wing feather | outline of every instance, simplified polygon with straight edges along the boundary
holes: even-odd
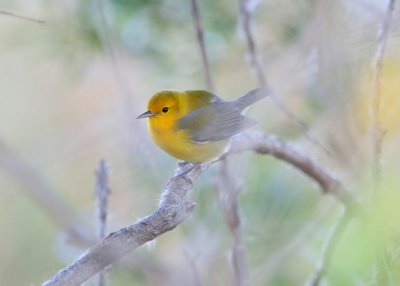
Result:
[[[255,122],[243,116],[237,106],[230,102],[217,101],[209,105],[202,107],[191,112],[181,119],[177,128],[187,130],[193,142],[202,144],[212,141],[224,140],[233,136],[239,133],[244,129],[254,124]]]

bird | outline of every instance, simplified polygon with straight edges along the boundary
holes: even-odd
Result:
[[[250,91],[236,99],[231,101],[225,101],[207,90],[188,90],[184,91],[170,90],[163,90],[156,93],[149,100],[146,111],[137,117],[137,119],[148,118],[148,131],[153,142],[166,152],[177,159],[194,163],[198,163],[212,161],[217,159],[226,151],[229,146],[230,139],[256,123],[256,121],[247,117],[242,114],[247,107],[267,96],[268,93],[263,88],[259,88]]]

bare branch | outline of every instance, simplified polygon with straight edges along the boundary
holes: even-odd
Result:
[[[379,32],[377,48],[372,67],[373,71],[372,86],[372,92],[370,100],[370,121],[372,153],[372,166],[371,170],[372,178],[372,192],[376,193],[379,189],[381,174],[381,152],[383,137],[385,132],[382,128],[380,120],[381,99],[380,80],[383,64],[383,60],[390,26],[392,21],[393,13],[395,6],[395,0],[390,0]]]
[[[67,268],[61,271],[42,285],[79,285],[108,265],[112,264],[125,255],[136,248],[166,232],[173,229],[186,218],[190,215],[194,208],[195,204],[184,200],[187,191],[191,189],[193,185],[193,181],[206,169],[211,165],[209,164],[196,164],[184,163],[176,170],[176,174],[168,183],[161,197],[159,207],[155,212],[132,225],[109,235],[98,244],[89,250]]]
[[[378,38],[378,44],[373,64],[373,74],[372,91],[370,105],[371,134],[372,156],[371,179],[372,177],[372,193],[376,193],[380,189],[381,173],[381,151],[383,138],[385,131],[382,129],[380,121],[381,96],[380,91],[380,77],[383,64],[383,58],[386,46],[388,34],[393,15],[395,4],[395,0],[389,0],[387,11],[382,23]],[[309,286],[316,286],[320,285],[321,279],[328,268],[338,241],[347,226],[353,215],[349,208],[345,208],[343,215],[338,222],[336,226],[327,240],[323,251],[320,263],[317,269],[312,275],[306,284]]]
[[[190,0],[191,2],[191,7],[193,22],[197,38],[198,45],[201,55],[202,62],[204,73],[206,86],[209,91],[213,92],[215,91],[215,87],[211,74],[210,66],[209,65],[209,61],[206,50],[203,30],[201,21],[200,12],[198,6],[197,0]]]
[[[274,136],[268,136],[257,133],[245,134],[249,137],[247,143],[241,139],[239,144],[231,144],[235,147],[229,152],[243,151],[242,146],[249,148],[250,144],[252,150],[258,153],[267,153],[286,161],[296,167],[304,173],[314,179],[320,186],[323,191],[333,195],[344,204],[345,210],[345,216],[339,222],[333,233],[328,239],[322,255],[321,263],[314,276],[316,281],[319,281],[329,265],[333,253],[339,239],[353,215],[355,211],[363,213],[363,208],[356,198],[346,189],[341,184],[339,180],[319,166],[314,162],[290,146]]]
[[[231,152],[242,151],[242,146],[249,148],[250,144],[252,150],[258,153],[268,153],[291,164],[316,181],[324,192],[331,194],[344,204],[346,216],[340,220],[332,235],[327,241],[322,256],[321,262],[315,276],[319,280],[328,267],[333,253],[339,239],[353,215],[354,210],[355,211],[363,213],[363,208],[356,198],[346,189],[341,184],[339,180],[316,164],[316,163],[309,159],[289,145],[280,140],[274,136],[267,136],[257,133],[248,134],[249,137],[247,143],[242,140],[241,144],[231,144],[236,147],[232,149]]]
[[[0,10],[0,15],[3,15],[12,17],[24,20],[41,24],[45,24],[46,22],[46,21],[25,16],[16,14],[14,13],[2,10]]]
[[[233,138],[228,154],[237,153],[249,150],[262,154],[269,154],[288,163],[301,171],[319,184],[323,192],[331,194],[344,204],[352,209],[354,208],[361,209],[361,205],[356,199],[353,194],[348,191],[335,176],[324,169],[316,163],[290,145],[281,140],[274,135],[267,135],[257,132],[249,132]]]
[[[108,185],[108,168],[107,164],[105,160],[100,160],[96,174],[96,186],[95,191],[97,202],[98,231],[98,237],[100,241],[105,237],[106,231],[107,212],[108,198],[110,191]],[[105,286],[105,274],[102,270],[98,275],[97,284],[99,286]]]
[[[262,88],[264,88],[271,98],[275,106],[282,112],[296,125],[303,131],[308,139],[315,144],[321,148],[329,155],[331,155],[331,151],[321,143],[315,136],[310,133],[309,126],[290,111],[288,108],[272,91],[267,80],[265,73],[260,62],[259,56],[250,26],[251,22],[251,10],[253,10],[257,4],[255,1],[245,0],[239,0],[239,6],[243,33],[244,33],[247,46],[249,61],[250,66],[252,67]]]
[[[238,197],[241,191],[240,187],[237,186],[233,179],[228,166],[228,162],[226,158],[221,159],[220,174],[220,178],[217,190],[218,194],[219,203],[231,232],[233,240],[232,255],[232,263],[234,275],[233,285],[241,286],[248,285],[248,271],[246,247],[245,248],[243,226],[240,212],[239,199]]]
[[[159,207],[155,212],[140,220],[134,224],[109,235],[98,244],[90,249],[73,263],[43,284],[44,286],[79,285],[104,268],[145,243],[174,228],[191,214],[195,205],[191,202],[185,200],[186,193],[193,187],[193,181],[215,162],[196,164],[181,162],[174,175],[170,180],[161,196]],[[357,200],[341,186],[340,182],[331,175],[320,166],[296,150],[290,145],[285,143],[274,136],[268,136],[257,133],[248,133],[235,137],[232,141],[231,148],[226,156],[236,153],[249,150],[262,154],[270,154],[289,163],[300,170],[318,183],[324,191],[331,194],[348,206],[358,206]]]
[[[69,205],[57,195],[58,192],[49,185],[41,173],[28,162],[18,154],[7,146],[0,140],[0,168],[17,182],[21,185],[21,189],[29,195],[35,203],[39,205],[42,211],[48,214],[48,218],[52,220],[56,226],[64,230],[68,237],[68,242],[80,247],[86,248],[91,245],[96,241],[94,236],[86,230],[85,226],[80,220],[72,211]],[[164,271],[163,267],[143,257],[131,257],[121,262],[122,266],[138,269],[143,272],[149,277],[158,277],[164,275]]]
[[[110,191],[108,185],[108,166],[106,160],[100,160],[96,174],[96,186],[95,191],[97,203],[98,228],[98,235],[99,239],[103,239],[105,235],[106,222],[107,218],[107,212],[108,198]]]
[[[126,112],[131,112],[128,107],[132,107],[132,102],[130,94],[129,88],[126,81],[123,76],[117,51],[113,44],[113,34],[111,28],[108,24],[107,17],[104,0],[93,0],[98,14],[95,22],[97,30],[100,36],[104,49],[110,60],[112,69],[114,73],[115,80],[118,90],[119,95],[120,95],[123,102],[123,106]],[[128,118],[132,118],[130,115]]]
[[[370,99],[370,119],[371,161],[372,159],[371,166],[371,195],[375,195],[379,192],[381,184],[381,174],[382,170],[381,161],[381,155],[383,138],[386,131],[382,128],[380,116],[381,106],[381,90],[380,86],[381,74],[383,66],[383,60],[387,42],[388,35],[392,20],[395,7],[395,0],[389,0],[386,12],[383,18],[379,33],[378,32],[377,47],[372,66],[372,91]],[[382,263],[377,265],[378,271],[377,275],[378,283],[383,285],[388,283],[387,279],[391,277],[387,275],[387,270],[385,269],[386,263],[384,251],[384,247],[381,247],[377,254],[377,260]]]
[[[275,105],[290,119],[305,132],[306,137],[312,142],[320,147],[329,155],[332,153],[316,138],[310,133],[309,128],[305,123],[298,118],[286,107],[282,101],[273,94],[270,88],[258,57],[256,46],[251,32],[250,21],[251,1],[247,0],[239,0],[240,12],[242,19],[242,26],[246,39],[250,63],[253,68],[262,87],[268,91]],[[282,141],[277,140],[274,149],[271,154],[281,159],[286,160],[298,168],[318,182],[322,189],[326,192],[331,193],[344,203],[347,210],[356,206],[359,204],[349,192],[340,185],[339,181],[328,173],[318,167],[311,161],[307,159],[305,161],[301,154],[293,150],[291,154],[282,151],[287,149]],[[323,272],[327,268],[336,243],[347,224],[348,218],[345,224],[336,230],[334,234],[327,242],[327,247],[323,253],[323,258],[318,272],[318,282]],[[253,146],[261,153],[266,152],[270,154],[271,150],[265,151],[265,146]]]
[[[263,69],[259,60],[258,52],[256,46],[251,30],[250,23],[251,25],[251,18],[250,14],[251,10],[250,7],[250,1],[246,0],[239,0],[239,4],[242,27],[245,37],[248,51],[249,61],[250,65],[253,69],[261,86],[262,87],[269,91],[270,89]]]

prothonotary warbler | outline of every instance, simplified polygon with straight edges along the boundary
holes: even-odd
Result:
[[[152,96],[148,104],[148,110],[136,118],[148,118],[148,127],[152,140],[163,150],[178,159],[191,162],[204,162],[214,160],[223,154],[229,145],[230,138],[253,125],[255,121],[242,115],[244,109],[267,95],[265,89],[255,89],[232,101],[225,101],[210,92],[202,90],[190,90],[184,91],[164,90],[157,93]]]

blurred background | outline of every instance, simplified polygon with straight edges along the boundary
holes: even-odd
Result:
[[[41,23],[0,14],[0,279],[2,285],[38,285],[80,255],[86,248],[71,238],[71,229],[77,228],[91,238],[96,238],[95,171],[100,159],[106,159],[110,168],[110,198],[107,232],[115,231],[152,212],[157,206],[159,196],[178,162],[159,150],[149,139],[144,121],[134,119],[146,109],[147,99],[160,89],[205,89],[204,77],[189,1],[94,0],[90,1],[66,0],[1,0],[0,10],[45,21]],[[314,143],[268,99],[255,104],[247,114],[259,122],[253,129],[268,134],[275,134],[335,174],[355,193],[363,199],[368,191],[369,158],[370,154],[368,104],[372,92],[371,67],[377,45],[377,35],[387,7],[387,0],[291,1],[253,1],[252,29],[263,68],[273,91],[295,115],[307,123],[311,132],[332,154]],[[229,157],[231,172],[242,189],[240,200],[249,273],[249,285],[302,285],[315,269],[324,243],[339,217],[341,206],[333,197],[323,196],[315,183],[287,164],[269,157],[246,153]],[[132,253],[121,264],[109,270],[107,276],[108,285],[195,285],[199,280],[204,285],[234,285],[230,259],[233,240],[217,199],[218,166],[215,165],[199,178],[189,196],[197,205],[192,217],[172,231]],[[400,12],[396,9],[390,29],[381,80],[382,105],[381,122],[386,132],[382,151],[383,173],[382,195],[373,205],[373,214],[368,222],[354,221],[344,233],[323,285],[372,285],[378,271],[376,250],[380,244],[387,245],[385,257],[387,275],[396,286],[400,279],[397,242],[399,233],[398,216],[400,162],[399,158],[400,130]],[[207,50],[217,94],[224,99],[233,99],[260,85],[249,64],[236,1],[222,1],[199,0]]]

